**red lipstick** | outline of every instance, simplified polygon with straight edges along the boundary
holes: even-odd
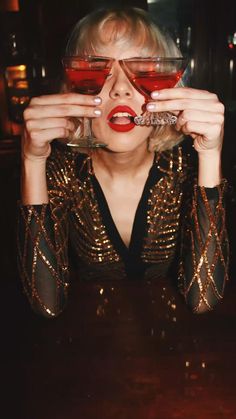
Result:
[[[126,106],[119,105],[112,109],[107,118],[109,127],[115,131],[120,132],[127,132],[131,130],[136,126],[133,121],[134,117],[138,115],[130,107]]]

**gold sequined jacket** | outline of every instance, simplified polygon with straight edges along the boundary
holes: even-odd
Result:
[[[78,275],[83,279],[88,280],[99,278],[103,280],[135,280],[168,275],[173,266],[178,265],[178,279],[180,291],[196,313],[202,305],[210,310],[222,297],[227,276],[228,254],[228,247],[223,200],[225,182],[214,188],[196,187],[190,152],[185,150],[184,144],[175,147],[171,150],[156,154],[136,212],[129,249],[125,246],[114,223],[102,190],[92,168],[92,159],[88,155],[72,152],[56,141],[52,146],[52,153],[47,162],[47,177],[49,196],[49,204],[23,206],[19,204],[18,231],[18,265],[25,292],[34,310],[48,317],[58,315],[66,304],[70,276],[69,271],[70,262],[76,261]]]

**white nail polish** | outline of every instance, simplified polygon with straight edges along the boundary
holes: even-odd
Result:
[[[151,111],[155,110],[156,106],[153,104],[147,104],[147,110]]]
[[[158,98],[160,94],[158,91],[154,91],[151,93],[151,97],[154,99]]]
[[[101,114],[101,110],[97,109],[96,110],[95,108],[94,113],[96,116],[100,116]]]
[[[94,99],[94,103],[97,104],[101,104],[102,101],[100,97],[95,97]]]

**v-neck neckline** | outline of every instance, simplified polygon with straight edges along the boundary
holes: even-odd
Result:
[[[91,184],[94,198],[98,206],[102,224],[106,230],[107,235],[114,249],[120,257],[121,262],[123,262],[128,279],[135,279],[143,278],[143,276],[148,264],[142,260],[142,251],[145,238],[147,231],[148,213],[153,206],[151,198],[153,187],[164,177],[173,175],[173,167],[176,168],[178,175],[182,173],[182,151],[175,157],[172,151],[155,152],[154,159],[144,186],[141,197],[137,206],[132,228],[131,237],[129,247],[125,245],[115,224],[113,219],[106,199],[102,189],[93,171],[91,156],[84,154],[78,153],[76,160],[77,174],[79,180],[86,188],[89,186],[84,183],[87,179]]]
[[[152,187],[162,175],[158,169],[156,161],[158,156],[155,153],[153,163],[150,169],[139,201],[136,210],[133,222],[129,246],[127,247],[122,238],[112,216],[107,200],[100,184],[96,176],[92,170],[90,173],[91,181],[93,185],[94,191],[100,211],[103,223],[107,230],[108,235],[116,250],[123,260],[126,262],[131,259],[135,259],[140,256],[141,250],[142,250],[143,238],[145,234],[147,222],[148,198]]]

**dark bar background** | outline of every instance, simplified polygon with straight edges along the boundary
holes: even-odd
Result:
[[[108,1],[96,0],[19,0],[19,12],[6,12],[7,1],[0,1],[0,190],[1,194],[0,213],[0,280],[1,298],[0,349],[1,393],[0,416],[6,419],[74,419],[79,417],[89,419],[131,418],[140,419],[167,419],[174,417],[199,419],[236,417],[235,394],[235,337],[236,217],[236,149],[235,144],[236,120],[236,45],[229,49],[228,36],[236,33],[236,0],[217,1],[209,0],[160,0],[149,4],[143,0]],[[139,322],[131,321],[124,311],[119,321],[114,307],[107,306],[111,313],[104,321],[96,316],[96,304],[100,297],[92,284],[85,285],[74,294],[68,310],[59,318],[51,322],[37,317],[31,310],[23,294],[17,270],[16,257],[16,203],[20,196],[20,137],[7,134],[8,115],[3,91],[4,81],[4,67],[7,62],[4,43],[9,33],[16,30],[20,32],[27,62],[35,69],[36,75],[33,85],[33,94],[47,93],[56,89],[61,69],[60,60],[69,30],[76,21],[95,8],[110,5],[131,5],[148,9],[153,18],[178,41],[182,51],[190,57],[194,65],[189,75],[192,87],[214,91],[226,106],[225,140],[223,151],[223,172],[229,183],[226,204],[231,256],[230,269],[230,282],[226,298],[216,310],[203,316],[192,316],[188,311],[177,312],[177,328],[167,317],[170,313],[170,306],[164,306],[160,292],[154,326],[154,331],[159,328],[164,316],[164,324],[169,322],[165,342],[158,340],[157,336],[148,336],[150,323],[147,319],[154,306],[145,300],[139,287],[117,295],[115,303],[118,308],[120,295],[122,303],[128,304],[133,301]],[[157,406],[150,407],[150,411],[142,410],[142,401],[151,399],[157,391]],[[79,399],[83,394],[88,415],[77,415]],[[126,406],[119,405],[119,390],[131,392],[133,397],[122,400]],[[97,411],[96,394],[100,394],[107,416]],[[114,376],[104,389],[102,378],[114,372]],[[136,344],[135,337],[143,329],[143,339]],[[85,391],[87,387],[91,389],[94,380],[94,393]],[[166,413],[158,415],[161,404]],[[132,414],[122,415],[122,407]],[[190,362],[190,368],[186,369],[185,361]],[[235,66],[230,74],[230,62]],[[200,366],[206,360],[206,370]],[[109,411],[113,398],[114,409]],[[181,392],[180,398],[176,397],[176,392]],[[177,354],[172,356],[174,346]]]

